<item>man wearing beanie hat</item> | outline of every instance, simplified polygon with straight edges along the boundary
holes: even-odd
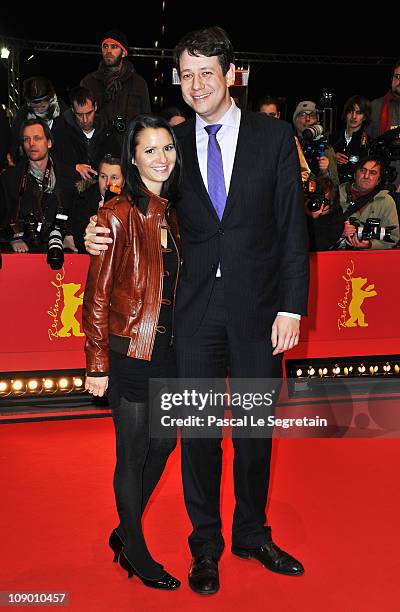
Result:
[[[304,130],[318,123],[316,104],[312,101],[306,100],[298,103],[293,115],[293,121],[296,131],[297,136],[301,145],[307,161],[312,173],[316,176],[323,176],[331,178],[337,185],[339,182],[335,153],[329,144],[325,149],[324,155],[315,158],[314,153],[309,157],[304,149],[303,135]]]
[[[151,112],[150,100],[146,81],[136,72],[131,62],[127,60],[128,50],[128,43],[127,36],[122,32],[113,28],[102,37],[101,49],[103,58],[97,70],[87,75],[82,79],[81,84],[93,93],[97,103],[99,113],[108,124],[113,127],[121,142],[127,123],[138,114]]]

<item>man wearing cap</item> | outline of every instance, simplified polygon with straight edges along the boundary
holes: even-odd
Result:
[[[324,154],[316,157],[314,154],[308,155],[305,149],[305,141],[303,137],[303,131],[318,123],[316,104],[312,101],[300,101],[297,106],[293,116],[293,121],[297,136],[303,149],[307,162],[310,167],[312,173],[316,176],[325,176],[329,177],[337,184],[339,184],[335,154],[331,146],[325,147]]]
[[[23,82],[23,97],[25,102],[20,108],[13,122],[11,130],[11,144],[10,151],[15,163],[24,155],[21,147],[20,149],[20,132],[22,124],[27,120],[32,119],[39,119],[45,122],[49,129],[53,131],[60,118],[61,114],[68,109],[66,104],[57,97],[53,84],[47,77],[41,76],[34,76],[27,79]]]
[[[121,141],[127,123],[138,114],[151,112],[150,100],[146,82],[141,76],[137,74],[131,62],[126,59],[128,54],[128,41],[126,35],[118,30],[114,29],[106,33],[102,40],[101,49],[103,58],[97,70],[87,75],[82,79],[81,84],[92,92],[97,102],[99,112],[108,123],[112,124]]]

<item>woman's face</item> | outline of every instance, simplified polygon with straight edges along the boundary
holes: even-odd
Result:
[[[172,137],[166,128],[144,128],[138,135],[137,140],[137,144],[132,162],[136,165],[141,178],[146,187],[155,194],[159,195],[163,184],[169,177],[175,165],[176,159],[176,152]]]
[[[102,196],[104,197],[106,191],[107,185],[116,185],[122,188],[124,184],[124,177],[123,177],[120,165],[116,165],[104,163],[100,166],[98,178],[99,189]]]

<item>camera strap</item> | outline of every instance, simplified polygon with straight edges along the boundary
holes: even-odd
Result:
[[[349,205],[347,209],[343,214],[343,215],[345,221],[350,217],[372,201],[375,197],[381,190],[381,186],[377,186],[370,192],[360,197],[353,201],[351,191],[351,186],[349,182],[346,185],[347,202]]]
[[[52,161],[49,155],[45,171],[44,172],[38,199],[38,208],[40,215],[42,221],[44,221],[44,216],[42,210],[42,202],[45,192],[48,187],[52,170]],[[21,199],[26,191],[28,184],[28,180],[30,172],[30,163],[27,159],[22,175],[19,188],[18,201],[16,214],[15,218],[15,222],[17,222],[19,218]]]

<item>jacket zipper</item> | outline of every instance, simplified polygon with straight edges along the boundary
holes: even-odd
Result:
[[[174,244],[176,252],[178,263],[177,272],[175,281],[174,285],[173,298],[172,312],[171,333],[170,346],[173,346],[174,342],[174,319],[175,313],[176,291],[179,277],[180,267],[181,262],[178,248],[172,233],[168,225],[168,232]]]

